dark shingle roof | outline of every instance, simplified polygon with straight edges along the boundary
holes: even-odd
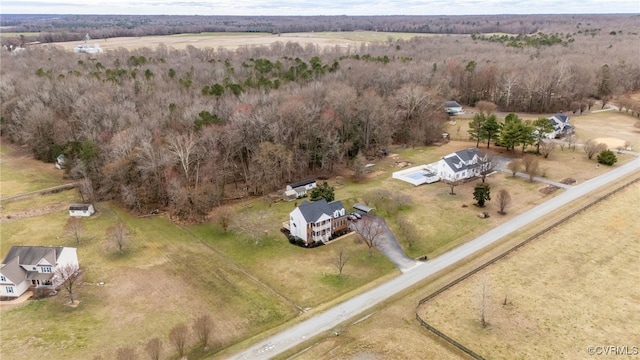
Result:
[[[559,113],[552,116],[556,118],[559,120],[563,123],[566,123],[568,120],[568,116],[564,114]]]
[[[336,201],[329,203],[324,199],[312,202],[305,201],[298,207],[300,211],[305,219],[307,223],[314,223],[323,215],[327,215],[332,217],[334,211],[339,210],[343,208],[341,201]]]
[[[69,207],[69,210],[74,211],[78,211],[78,210],[82,211],[86,211],[89,209],[90,205],[88,204],[74,204]]]
[[[459,172],[467,169],[471,167],[471,165],[467,165],[474,157],[478,152],[478,148],[470,148],[458,151],[443,158],[443,159],[451,169],[455,172]]]
[[[3,264],[7,264],[13,259],[17,257],[20,265],[35,265],[43,258],[51,264],[55,265],[60,254],[63,248],[61,247],[24,246],[12,246],[9,252],[3,261]]]
[[[294,189],[298,187],[305,186],[312,183],[314,183],[317,181],[314,179],[308,179],[293,183],[289,185],[289,186]]]

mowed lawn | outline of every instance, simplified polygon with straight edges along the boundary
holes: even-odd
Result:
[[[419,310],[422,316],[429,323],[486,358],[497,359],[518,359],[541,358],[568,359],[588,358],[588,346],[638,346],[640,340],[640,315],[638,304],[640,289],[638,284],[640,245],[640,225],[637,220],[640,215],[640,207],[634,205],[640,201],[640,183],[635,183],[546,234],[504,260],[497,263],[425,304]],[[485,290],[485,314],[488,326],[483,328],[480,320],[483,286]]]

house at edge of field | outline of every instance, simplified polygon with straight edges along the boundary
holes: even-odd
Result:
[[[447,155],[437,162],[438,176],[443,180],[448,181],[452,181],[468,179],[479,175],[482,170],[477,165],[480,160],[487,160],[487,154],[482,154],[478,148],[468,148]]]
[[[568,115],[559,113],[548,118],[550,122],[554,129],[554,131],[550,133],[546,133],[545,137],[552,139],[558,137],[570,135],[573,133],[573,128],[570,124],[569,120],[570,120]]]
[[[445,111],[450,115],[456,115],[462,113],[463,110],[461,105],[455,101],[449,101],[445,102],[444,107]]]
[[[292,236],[302,239],[308,245],[315,242],[327,243],[334,234],[346,230],[348,226],[348,222],[347,213],[341,201],[334,201],[329,203],[324,199],[311,202],[305,201],[290,213],[289,229]]]
[[[303,197],[310,190],[317,187],[317,183],[315,179],[308,179],[301,181],[287,185],[285,192],[285,196],[288,194],[290,197],[293,193],[290,191],[295,191],[298,198]]]
[[[22,246],[12,246],[7,255],[2,262],[0,270],[0,298],[17,298],[31,288],[37,288],[42,287],[51,289],[55,289],[62,284],[62,280],[55,275],[56,269],[61,266],[65,266],[69,265],[78,266],[78,261],[76,248],[64,247]]]

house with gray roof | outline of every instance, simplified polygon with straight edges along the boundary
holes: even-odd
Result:
[[[481,153],[478,148],[467,148],[444,156],[437,164],[437,173],[441,180],[449,181],[462,180],[474,177],[479,175],[481,169],[477,166],[478,162],[481,158],[486,157],[486,155]]]
[[[43,287],[55,289],[61,284],[61,280],[56,277],[56,269],[61,266],[72,265],[78,266],[78,261],[76,248],[64,247],[22,246],[12,246],[8,253],[2,262],[0,269],[0,297],[7,298],[16,298],[20,296],[30,288]]]
[[[297,197],[302,197],[309,191],[316,187],[317,187],[317,183],[315,179],[308,179],[287,185],[285,191],[285,196],[292,196],[293,192],[297,193]]]
[[[455,101],[449,101],[445,102],[444,107],[445,111],[450,115],[457,115],[461,113],[462,113],[463,109],[462,110],[462,105]]]
[[[550,133],[546,133],[545,137],[552,139],[558,137],[569,135],[573,134],[573,128],[570,124],[569,120],[570,120],[568,115],[561,113],[553,115],[548,118],[550,122],[554,129],[554,131]]]
[[[325,243],[331,239],[334,234],[347,229],[348,225],[347,213],[341,201],[326,202],[325,198],[317,201],[311,202],[305,201],[290,213],[289,225],[289,229],[292,236],[302,239],[307,245],[316,242],[321,242]]]

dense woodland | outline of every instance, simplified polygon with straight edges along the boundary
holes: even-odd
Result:
[[[52,162],[59,154],[65,154],[69,176],[79,181],[87,201],[114,199],[142,214],[155,209],[168,209],[175,219],[199,221],[234,190],[246,188],[248,194],[261,195],[283,188],[285,183],[309,176],[329,176],[338,168],[359,166],[391,145],[428,145],[439,140],[448,117],[442,108],[445,100],[456,100],[469,107],[483,100],[495,103],[499,111],[547,114],[559,111],[579,113],[592,105],[595,99],[623,103],[632,110],[640,107],[626,96],[640,90],[639,18],[621,15],[615,29],[604,28],[595,15],[590,26],[578,19],[566,24],[564,31],[540,32],[512,39],[473,35],[445,35],[363,44],[358,49],[341,47],[321,48],[313,44],[278,43],[268,46],[242,47],[235,51],[188,46],[185,51],[162,46],[131,51],[124,49],[93,55],[72,53],[53,46],[30,46],[19,52],[2,51],[0,75],[2,138],[29,147],[37,158]],[[544,23],[543,16],[525,20]],[[612,24],[609,16],[602,16],[603,24]],[[499,23],[515,23],[507,17]]]

